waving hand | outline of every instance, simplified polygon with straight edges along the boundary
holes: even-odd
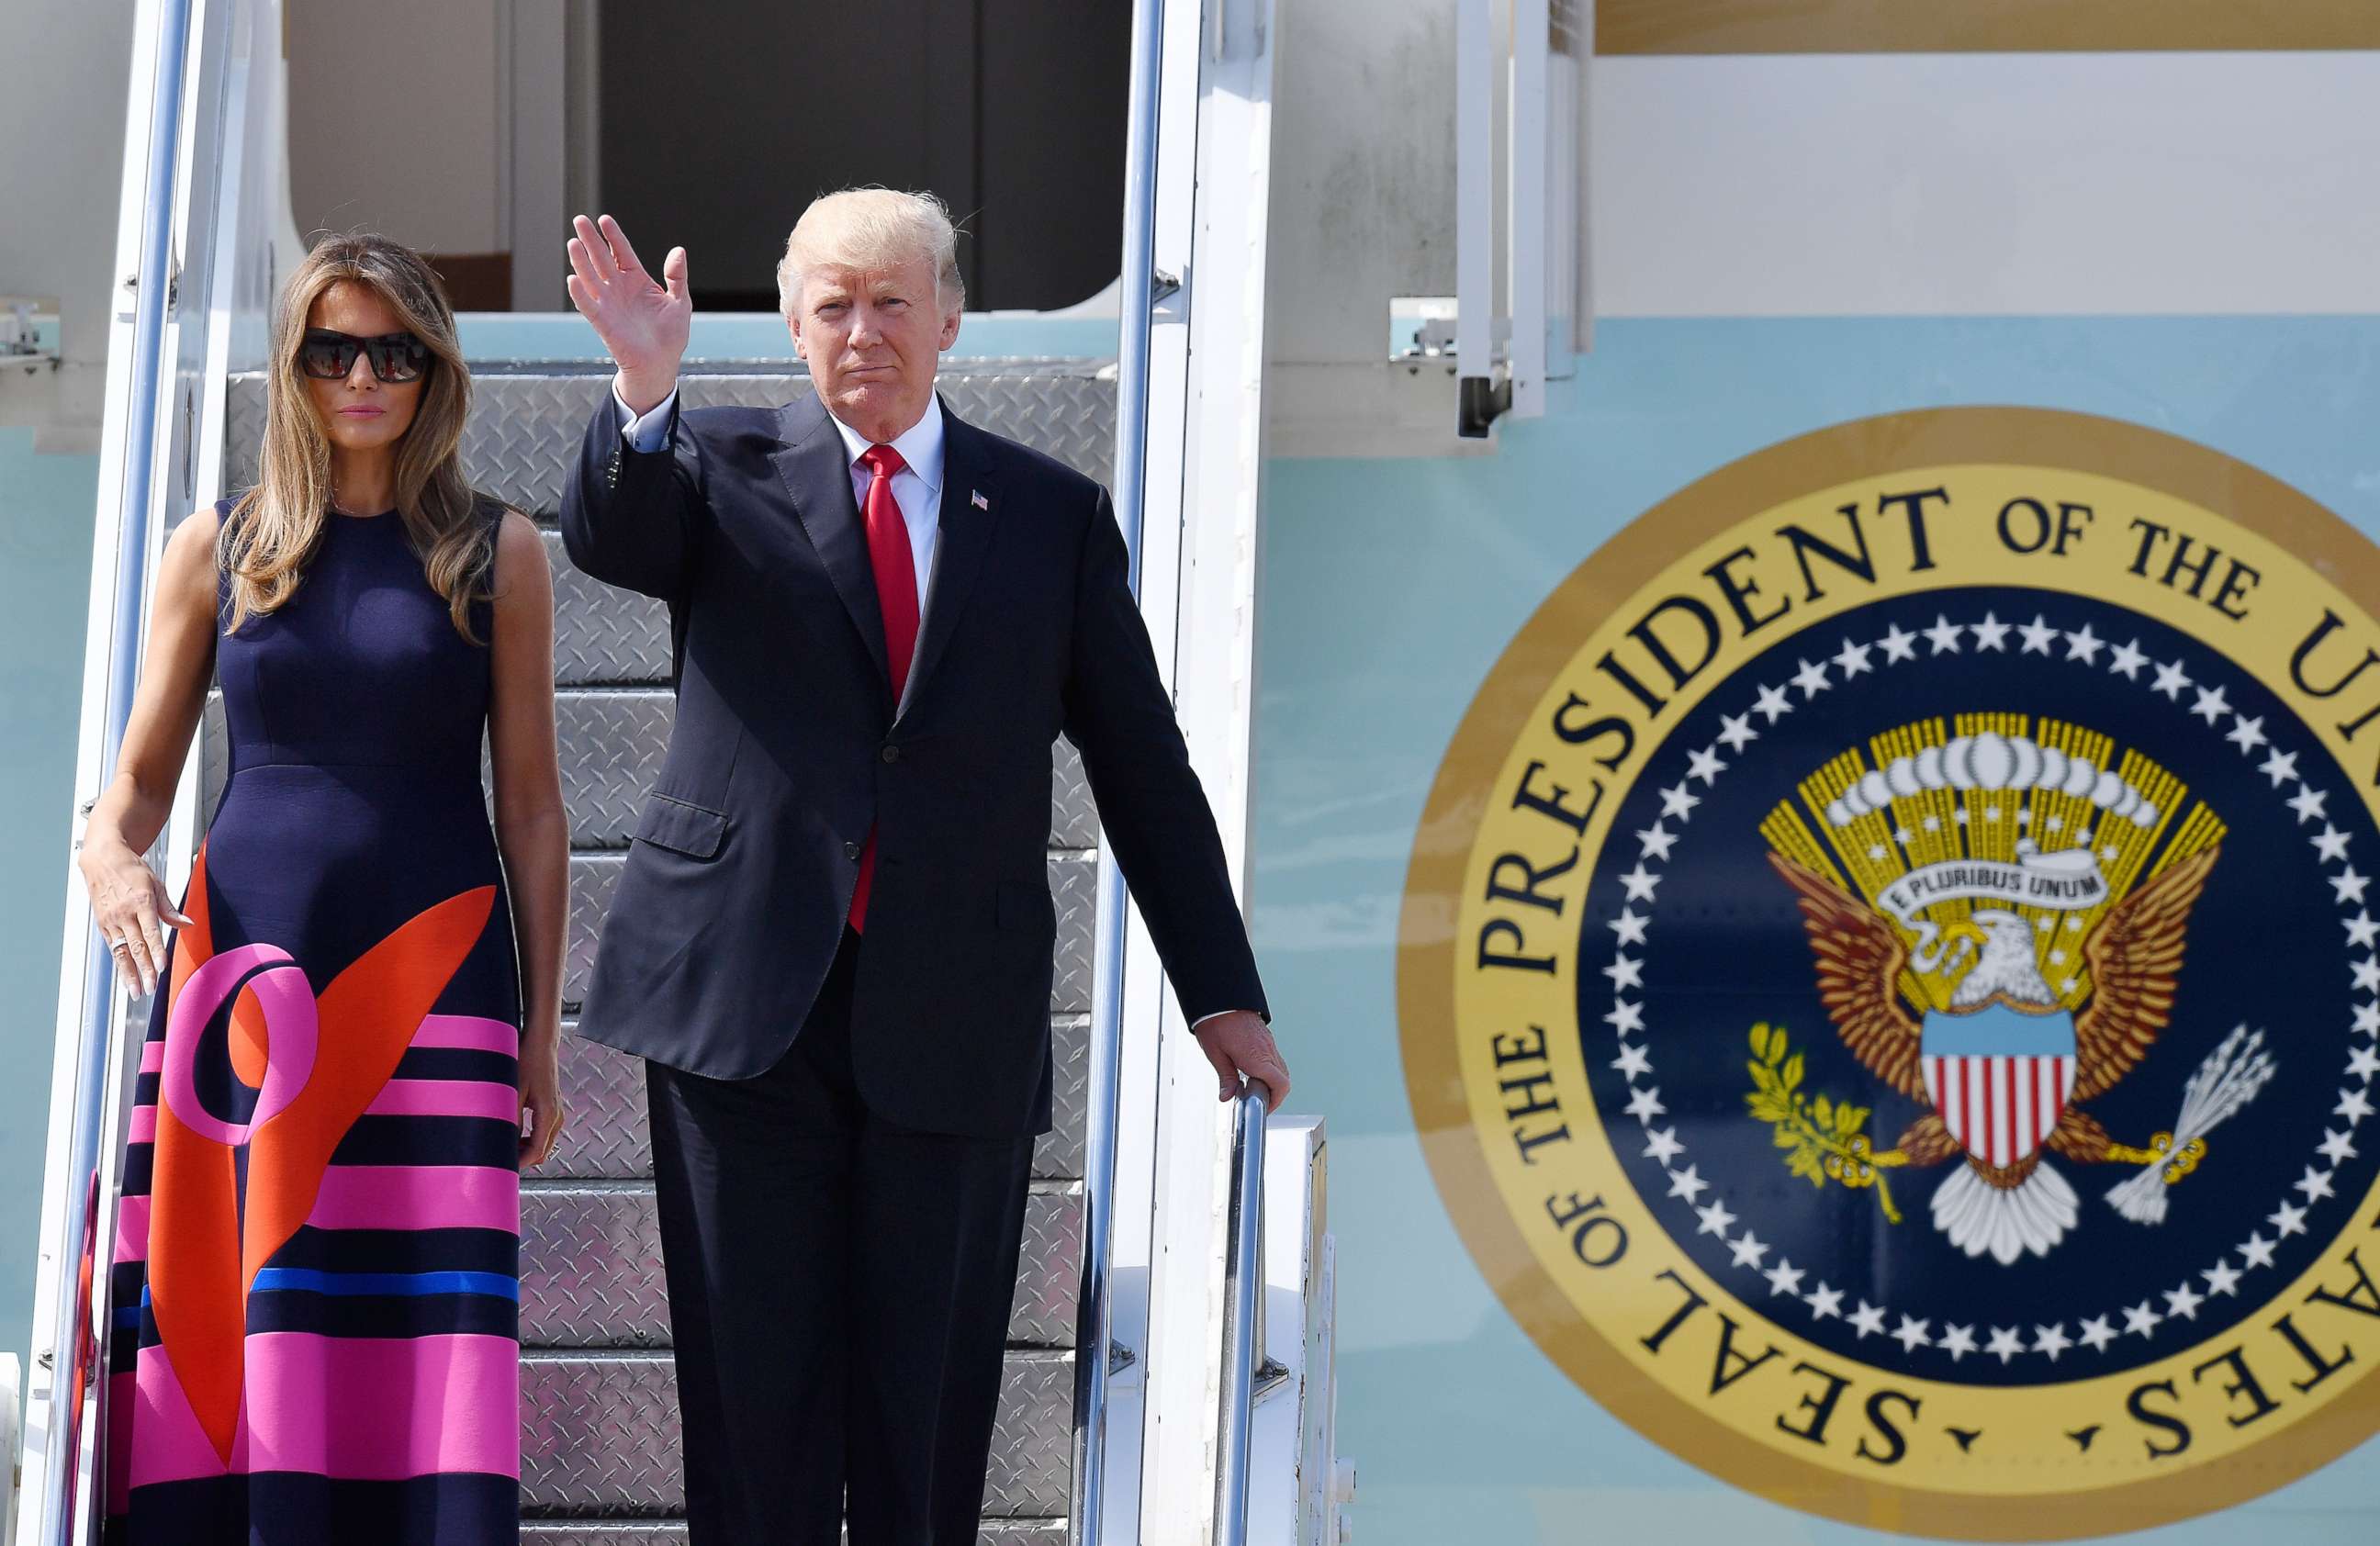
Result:
[[[664,258],[659,281],[645,270],[617,222],[606,214],[597,222],[578,215],[567,250],[573,272],[565,285],[574,306],[591,322],[618,368],[621,394],[634,412],[644,413],[662,403],[674,388],[679,364],[688,343],[692,309],[685,249],[673,247]]]

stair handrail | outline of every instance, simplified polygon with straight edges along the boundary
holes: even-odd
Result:
[[[1100,845],[1092,1010],[1087,1045],[1082,1253],[1078,1282],[1070,1540],[1075,1546],[1097,1546],[1106,1504],[1106,1440],[1112,1316],[1111,1280],[1122,1049],[1123,961],[1126,948],[1127,889],[1104,836]],[[1145,514],[1152,320],[1157,296],[1154,254],[1164,0],[1135,0],[1131,42],[1112,501],[1127,550],[1128,583],[1136,600],[1139,596]]]
[[[1264,1082],[1251,1078],[1234,1103],[1228,1230],[1224,1273],[1223,1372],[1219,1442],[1216,1518],[1212,1537],[1215,1546],[1245,1546],[1247,1540],[1253,1415],[1259,1371],[1264,1356],[1264,1299],[1263,1197],[1266,1125],[1271,1093]]]
[[[117,554],[99,770],[102,782],[111,776],[121,747],[136,687],[154,505],[165,320],[172,302],[173,238],[186,76],[193,16],[192,0],[158,0],[139,270],[128,282],[135,292],[129,382],[121,477]],[[87,1291],[79,1277],[99,1222],[83,1196],[66,1198],[61,1249],[52,1269],[63,1275],[45,1358],[49,1381],[42,1497],[26,1539],[42,1546],[76,1546],[81,1513],[75,1489],[79,1471],[84,1392],[85,1350],[95,1344],[94,1303],[104,1292],[105,1274],[96,1270]],[[112,1053],[116,971],[112,951],[86,949],[66,1175],[87,1190],[96,1185]]]

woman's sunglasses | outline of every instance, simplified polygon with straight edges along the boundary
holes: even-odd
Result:
[[[299,367],[307,376],[322,380],[342,380],[349,375],[359,353],[369,358],[373,375],[382,383],[403,383],[421,380],[431,357],[430,347],[414,334],[403,332],[366,339],[333,330],[316,328],[306,331],[298,354]]]

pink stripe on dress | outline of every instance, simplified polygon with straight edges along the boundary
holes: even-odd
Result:
[[[139,1072],[145,1074],[160,1073],[164,1068],[164,1041],[161,1038],[144,1043]]]
[[[325,1229],[389,1229],[488,1228],[519,1233],[519,1178],[516,1170],[490,1166],[333,1166],[326,1170],[307,1224]]]
[[[128,1122],[127,1135],[127,1143],[154,1143],[156,1133],[157,1108],[152,1105],[142,1105],[135,1107]]]
[[[516,1093],[501,1084],[484,1081],[423,1080],[392,1079],[364,1110],[367,1116],[445,1117],[486,1117],[504,1121],[516,1120],[520,1109]]]
[[[136,1436],[130,1443],[129,1487],[225,1475],[225,1464],[199,1422],[164,1347],[154,1345],[139,1349],[128,1423],[119,1418],[111,1421],[111,1428],[129,1430]]]
[[[471,1472],[518,1477],[519,1396],[518,1347],[511,1338],[480,1335],[439,1335],[400,1338],[346,1338],[303,1333],[261,1333],[247,1337],[243,1446],[234,1455],[249,1471],[300,1471],[344,1479],[390,1480],[435,1473]],[[321,1421],[322,1392],[350,1393],[336,1423]],[[286,1407],[276,1397],[284,1391],[293,1397]]]
[[[484,1017],[434,1014],[426,1017],[409,1045],[416,1048],[454,1048],[496,1052],[511,1057],[518,1055],[518,1030],[508,1022]]]
[[[130,1262],[145,1262],[152,1198],[148,1194],[124,1196],[120,1199],[114,1261],[119,1263]]]
[[[442,1335],[403,1338],[346,1338],[302,1333],[260,1333],[246,1338],[243,1406],[232,1449],[229,1472],[297,1471],[346,1480],[393,1480],[444,1471],[518,1476],[518,1347],[511,1338],[477,1335]],[[131,1487],[226,1474],[226,1467],[200,1427],[162,1347],[140,1349],[134,1400]],[[321,1421],[323,1392],[343,1393],[341,1419],[330,1425]]]

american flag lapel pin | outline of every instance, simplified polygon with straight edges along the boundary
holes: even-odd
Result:
[[[971,490],[970,501],[972,507],[989,513],[989,501],[979,490]]]

